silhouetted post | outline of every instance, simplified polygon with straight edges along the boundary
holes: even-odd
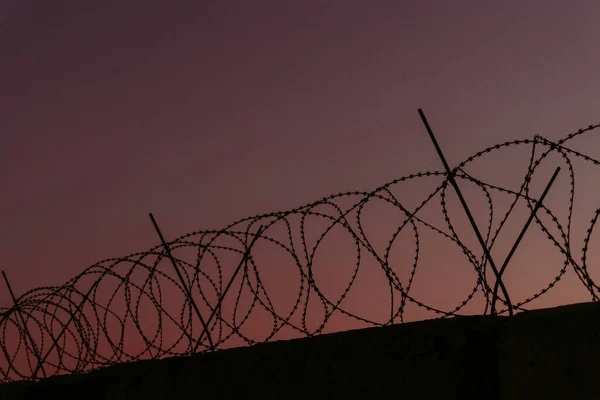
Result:
[[[17,302],[13,292],[6,275],[4,271],[2,271],[2,275],[8,289],[11,297],[13,301],[14,306],[20,318],[28,338],[31,343],[33,350],[38,362],[38,370],[41,365],[44,377],[47,377],[46,373],[41,363],[41,359],[34,341],[27,326],[20,307]]]
[[[239,264],[230,280],[212,313],[211,314],[204,329],[201,334],[194,348],[193,352],[195,353],[199,345],[204,334],[207,330],[210,323],[216,312],[219,308],[234,280],[247,259],[254,244],[259,237],[262,233],[265,228],[261,225],[257,231],[253,239],[244,254]]]
[[[418,108],[418,111],[431,139],[442,162],[446,171],[448,178],[456,193],[479,241],[494,273],[496,277],[496,281],[500,286],[505,297],[507,304],[510,317],[513,313],[512,305],[507,291],[503,283],[483,238],[478,228],[462,194],[454,178],[454,174],[450,169],[433,133],[422,110]],[[496,313],[494,308],[492,307],[491,311],[492,315]]]
[[[87,300],[92,291],[97,285],[99,281],[96,281],[90,288],[84,296],[82,300],[76,309],[74,313],[72,313],[70,318],[66,324],[65,324],[57,337],[53,341],[51,346],[42,359],[40,364],[35,370],[33,375],[33,379],[35,379],[39,370],[40,366],[44,363],[51,352],[57,344],[63,334],[66,330],[68,325],[71,323],[75,316],[80,310],[83,305]]]
[[[520,242],[524,236],[529,226],[536,214],[538,210],[542,205],[542,203],[558,174],[560,170],[560,167],[557,167],[554,173],[541,196],[538,202],[537,202],[519,236],[514,244],[505,261],[499,272],[499,274],[501,277]],[[494,311],[497,298],[498,281],[496,281],[494,288],[492,299],[492,303],[491,307]]]
[[[187,297],[195,311],[204,329],[206,330],[207,326],[196,304],[193,299],[192,294],[179,270],[173,257],[171,253],[170,249],[163,236],[151,212],[149,216],[165,249],[165,251],[172,264],[172,265],[176,272],[181,283],[185,293]],[[211,336],[208,331],[208,340],[212,350],[214,346]]]

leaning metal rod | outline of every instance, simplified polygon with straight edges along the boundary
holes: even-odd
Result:
[[[13,366],[9,355],[7,354],[6,349],[3,349],[4,354],[6,355],[6,359],[8,364],[6,371],[4,371],[4,378],[8,378]],[[7,319],[9,315],[10,309],[9,310],[3,313],[0,312],[0,326],[2,326],[5,319]],[[0,377],[0,385],[2,382],[2,377]]]
[[[509,314],[512,317],[513,313],[512,305],[507,291],[503,283],[493,260],[470,211],[462,194],[454,178],[454,174],[450,169],[432,131],[422,110],[423,109],[418,109],[418,111],[431,139],[442,162],[447,172],[448,178],[456,193],[470,222],[484,252],[496,277],[496,282],[499,283],[506,300]],[[492,315],[496,314],[493,307],[491,310]]]
[[[35,380],[39,371],[39,369],[43,364],[54,348],[58,343],[58,342],[66,330],[68,325],[72,322],[76,315],[87,300],[93,289],[98,285],[99,281],[96,281],[90,288],[84,296],[82,300],[76,309],[75,312],[71,313],[71,316],[67,323],[65,324],[59,334],[54,340],[51,346],[42,359],[37,369],[34,371],[33,378]]]
[[[2,271],[2,275],[10,294],[14,304],[14,306],[17,311],[23,325],[28,338],[31,343],[33,350],[38,362],[38,369],[41,365],[41,360],[34,341],[27,326],[20,307],[17,302],[13,292],[6,275],[4,271]],[[42,365],[42,371],[45,377],[47,377],[45,370]]]
[[[11,360],[10,357],[6,351],[6,349],[3,349],[4,354],[5,354],[8,365],[7,369],[4,372],[4,378],[8,378],[12,369],[13,369],[13,365]],[[4,313],[0,313],[0,325],[1,327],[3,321],[8,318],[10,313],[10,309]],[[0,385],[2,382],[1,377],[0,379]]]
[[[164,247],[168,257],[171,261],[172,265],[176,272],[178,276],[187,297],[194,309],[201,323],[205,330],[207,326],[196,304],[193,299],[191,291],[187,286],[184,279],[179,270],[171,253],[170,248],[166,242],[151,212],[149,216],[155,228]],[[208,341],[212,349],[214,346],[210,334],[208,334]]]
[[[532,211],[518,238],[517,239],[507,257],[499,272],[499,274],[501,277],[518,246],[520,242],[524,236],[529,226],[536,214],[549,190],[557,176],[560,170],[560,167],[557,167],[554,173],[541,196]],[[491,307],[494,311],[497,298],[498,279],[495,284],[492,299],[492,303]]]
[[[213,318],[216,312],[219,308],[234,280],[247,259],[254,244],[264,230],[264,226],[261,225],[257,231],[254,237],[243,256],[238,266],[225,289],[212,313],[211,314],[204,329],[201,333],[195,346],[193,352],[196,353],[197,349]]]

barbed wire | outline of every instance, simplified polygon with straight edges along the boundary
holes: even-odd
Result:
[[[404,313],[408,302],[445,318],[455,316],[480,292],[485,298],[485,315],[493,302],[494,288],[488,283],[486,255],[470,249],[458,234],[447,206],[448,173],[438,171],[427,171],[402,177],[368,192],[361,191],[338,193],[294,209],[241,219],[222,229],[192,232],[167,243],[124,257],[106,259],[91,266],[61,286],[35,288],[14,299],[13,307],[0,307],[0,383],[26,379],[39,379],[40,372],[45,376],[87,372],[117,363],[187,354],[270,341],[283,329],[293,331],[297,337],[321,335],[336,314],[374,327],[404,322]],[[454,178],[474,184],[485,196],[489,215],[485,242],[490,252],[519,200],[533,213],[535,206],[550,219],[552,227],[536,213],[532,219],[564,258],[563,266],[548,286],[511,306],[518,310],[552,289],[571,266],[593,301],[598,301],[599,289],[589,273],[590,241],[600,214],[600,208],[596,209],[586,230],[579,259],[572,253],[572,219],[575,190],[574,159],[579,159],[596,168],[600,167],[599,160],[566,146],[573,138],[586,136],[600,125],[591,125],[554,142],[540,136],[498,144],[472,155],[453,169]],[[477,274],[476,284],[463,301],[448,312],[416,299],[410,293],[421,252],[422,228],[441,235],[460,249]],[[327,296],[315,277],[314,261],[317,250],[333,229],[344,229],[351,237],[356,255],[356,265],[343,291],[336,297]],[[357,281],[361,262],[367,255],[373,258],[384,275],[390,294],[389,319],[378,322],[350,311],[342,304]],[[482,181],[465,171],[469,164],[497,150],[518,146],[531,146],[529,165],[518,191]],[[566,226],[560,223],[556,213],[532,195],[530,186],[535,173],[550,154],[557,154],[567,166],[570,187]],[[255,249],[260,243],[274,245],[288,257],[297,272],[297,292],[288,312],[281,312],[274,299],[279,292],[290,293],[290,288],[279,287],[271,294],[264,282],[271,267],[259,264]],[[376,201],[392,206],[403,216],[383,251],[377,251],[367,235],[363,219],[366,206]],[[427,178],[439,179],[437,187],[412,209],[398,199],[392,190],[397,184]],[[414,254],[408,278],[403,282],[395,270],[390,255],[401,232],[409,232],[414,238]],[[447,231],[422,219],[419,212],[438,195]],[[503,193],[513,199],[494,231],[494,193]],[[311,246],[306,229],[308,217],[326,221],[324,229]],[[318,305],[322,318],[315,327],[308,327]],[[180,280],[175,279],[163,265],[171,260]],[[508,311],[506,299],[497,295],[501,315]],[[259,339],[256,331],[265,328],[267,317],[273,327]],[[253,314],[261,314],[260,328],[248,322]],[[205,324],[201,314],[211,315]]]

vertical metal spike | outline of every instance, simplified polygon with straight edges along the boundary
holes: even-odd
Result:
[[[191,292],[186,283],[178,268],[174,259],[171,253],[170,249],[163,236],[160,230],[156,221],[151,213],[149,213],[149,216],[161,241],[167,255],[170,260],[184,290],[187,297],[195,311],[202,325],[204,330],[206,330],[207,326],[202,316],[198,307],[194,301]],[[208,334],[208,339],[211,349],[213,349],[214,345],[209,332]]]
[[[496,281],[500,286],[505,297],[507,304],[510,317],[513,315],[513,311],[509,296],[491,256],[488,248],[477,226],[466,202],[454,178],[454,174],[450,169],[433,133],[422,110],[420,108],[418,111],[431,139],[442,162],[446,171],[448,178],[456,193],[468,218],[489,263],[496,277]],[[492,307],[491,311],[492,315],[496,313],[494,307]],[[493,304],[495,303],[492,299]]]

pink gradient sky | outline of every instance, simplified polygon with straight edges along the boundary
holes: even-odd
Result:
[[[0,1],[0,169],[2,189],[0,200],[0,249],[5,270],[17,295],[36,286],[59,285],[96,261],[144,250],[160,243],[146,213],[153,212],[167,239],[200,229],[218,229],[242,217],[293,208],[336,192],[373,189],[403,175],[442,167],[416,112],[423,108],[451,165],[492,144],[541,134],[552,140],[599,121],[600,4],[597,0],[481,1],[181,1],[21,1]],[[554,267],[539,280],[535,271],[506,278],[531,295],[559,271]],[[442,252],[429,252],[430,274],[459,279],[449,272]],[[517,171],[509,159],[498,158],[488,172],[508,179]],[[590,300],[574,284],[548,304]],[[541,265],[552,261],[546,253],[520,251],[517,258],[529,264]],[[590,207],[600,207],[600,189],[592,183],[585,190]],[[600,149],[597,139],[586,152],[599,159]],[[0,289],[0,305],[11,304],[5,288]],[[460,300],[469,292],[457,283],[444,291],[460,287]],[[565,191],[567,179],[561,175],[556,185]],[[335,257],[327,257],[331,269],[335,268]],[[534,187],[541,191],[547,178]]]

